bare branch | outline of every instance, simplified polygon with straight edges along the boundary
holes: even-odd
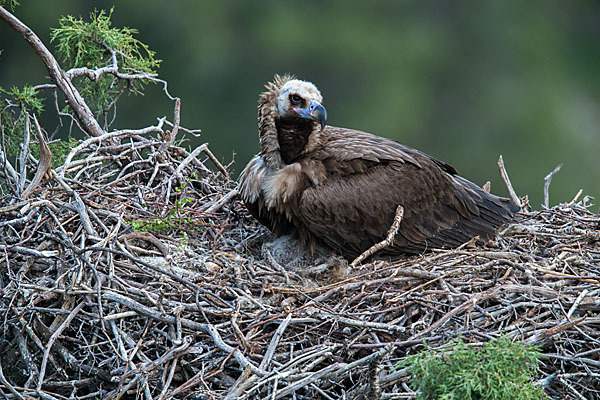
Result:
[[[70,324],[73,319],[81,310],[86,303],[82,302],[70,312],[68,316],[56,330],[52,335],[49,340],[45,350],[41,366],[38,380],[37,391],[41,391],[41,388],[44,382],[44,377],[49,354],[52,347],[54,343],[65,328]]]
[[[377,243],[358,256],[350,265],[350,266],[354,268],[364,260],[378,251],[389,246],[393,243],[395,237],[398,232],[404,213],[404,209],[400,204],[396,210],[395,218],[394,219],[392,225],[388,231],[386,238],[380,242]]]
[[[164,154],[167,150],[172,144],[175,139],[179,129],[180,119],[180,114],[181,100],[178,98],[175,99],[174,117],[174,121],[172,131],[166,131],[166,139],[160,147],[157,153],[163,157],[164,157]]]
[[[259,368],[263,370],[267,370],[268,368],[276,348],[280,340],[292,317],[292,314],[288,314],[288,315],[280,324],[272,338],[269,346],[259,367]]]
[[[4,8],[0,6],[0,18],[6,22],[15,30],[20,33],[27,42],[31,45],[46,67],[50,76],[53,81],[65,96],[67,102],[75,114],[80,125],[90,136],[101,136],[104,132],[100,126],[86,103],[69,78],[61,68],[56,59],[39,38],[32,30],[12,14]]]
[[[562,163],[556,166],[553,171],[548,174],[544,179],[544,206],[549,209],[549,187],[553,176],[561,169],[562,165]]]
[[[512,185],[507,172],[504,163],[503,158],[500,154],[498,161],[498,164],[502,178],[508,190],[511,197],[512,201],[522,209],[524,205],[519,198],[514,189]]]
[[[25,111],[23,114],[24,122],[23,136],[23,141],[21,145],[21,151],[19,157],[19,179],[17,185],[17,193],[20,194],[23,192],[27,178],[27,162],[30,152],[30,130],[31,122],[29,117],[29,113]]]
[[[153,126],[138,130],[121,130],[105,133],[99,136],[90,138],[86,140],[71,150],[65,160],[64,165],[56,169],[60,172],[60,176],[63,177],[69,168],[72,158],[84,149],[93,144],[116,137],[127,136],[142,135],[151,132],[162,132],[161,125],[157,126]]]
[[[52,165],[52,154],[46,142],[42,131],[37,119],[34,114],[33,118],[36,126],[36,131],[40,147],[40,156],[36,172],[32,180],[26,189],[22,192],[21,197],[23,199],[27,199],[39,185],[46,174],[50,169]]]

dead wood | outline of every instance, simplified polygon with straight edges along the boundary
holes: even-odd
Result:
[[[34,176],[29,184],[21,194],[21,198],[24,199],[28,198],[41,182],[44,177],[50,169],[52,165],[52,154],[47,144],[42,131],[40,127],[36,116],[32,115],[36,126],[36,133],[38,138],[40,149],[40,158],[38,161],[38,165]]]
[[[62,70],[57,60],[35,33],[12,14],[2,7],[0,7],[0,18],[6,22],[16,31],[20,33],[27,42],[31,45],[46,67],[50,76],[53,81],[65,96],[66,100],[76,116],[78,123],[82,130],[93,136],[99,136],[104,132],[93,115],[93,114],[81,95],[71,82],[71,77]]]

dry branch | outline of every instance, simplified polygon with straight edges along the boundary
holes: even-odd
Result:
[[[27,42],[31,45],[46,67],[51,78],[65,96],[67,102],[75,114],[80,125],[83,130],[92,136],[101,136],[104,132],[93,115],[90,109],[69,78],[61,68],[56,59],[39,38],[32,30],[4,8],[0,6],[0,18],[6,22],[15,30],[20,33]]]
[[[377,243],[358,256],[353,262],[352,260],[351,267],[355,267],[359,264],[364,260],[374,254],[378,251],[389,246],[393,243],[395,236],[398,232],[404,213],[404,209],[402,205],[398,205],[393,222],[387,234],[385,239]]]
[[[501,176],[509,192],[511,198],[514,203],[523,209],[523,204],[516,193],[513,187],[507,172],[504,163],[503,158],[500,154],[498,161],[498,165],[500,170]]]
[[[545,209],[550,207],[549,202],[549,187],[553,176],[562,168],[562,164],[558,164],[553,171],[548,174],[544,179],[544,205]]]

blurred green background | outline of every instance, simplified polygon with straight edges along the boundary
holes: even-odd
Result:
[[[323,94],[331,125],[350,127],[389,137],[428,153],[455,166],[464,176],[480,185],[491,179],[493,193],[507,194],[498,172],[497,159],[502,154],[518,195],[528,194],[535,209],[542,203],[543,178],[560,162],[564,168],[554,177],[550,190],[552,204],[569,201],[581,187],[586,195],[600,196],[599,132],[600,120],[600,2],[596,1],[341,1],[140,1],[24,0],[14,13],[49,44],[49,28],[58,26],[59,16],[69,14],[87,18],[91,9],[109,9],[115,3],[113,25],[138,28],[140,38],[163,60],[159,76],[168,81],[171,94],[182,98],[182,126],[202,129],[201,139],[190,138],[190,145],[208,142],[216,155],[228,163],[235,152],[234,170],[239,173],[258,148],[256,124],[256,100],[265,83],[276,73],[291,73],[315,83]],[[47,72],[27,44],[5,24],[0,22],[0,86],[43,83]],[[158,116],[172,117],[172,105],[155,86],[144,96],[129,96],[121,101],[115,128],[136,128],[154,124]]]

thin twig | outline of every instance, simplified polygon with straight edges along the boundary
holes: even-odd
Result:
[[[562,163],[556,166],[552,172],[545,176],[544,181],[544,206],[545,208],[549,208],[549,187],[553,176],[561,169],[562,165]]]
[[[504,164],[503,158],[500,154],[498,161],[498,165],[500,170],[501,176],[509,192],[511,198],[513,202],[521,208],[523,208],[523,204],[516,193],[513,187],[511,182]]]
[[[395,237],[399,230],[400,224],[402,220],[404,213],[404,208],[400,205],[398,205],[393,222],[389,230],[385,239],[379,242],[372,246],[357,257],[355,259],[350,265],[353,269],[364,260],[378,251],[389,246],[393,243]]]
[[[51,336],[46,346],[43,357],[38,380],[37,390],[39,393],[44,382],[44,376],[46,371],[46,367],[51,348],[58,337],[63,331],[71,322],[74,318],[81,310],[86,303],[82,302],[72,310],[67,317]]]

